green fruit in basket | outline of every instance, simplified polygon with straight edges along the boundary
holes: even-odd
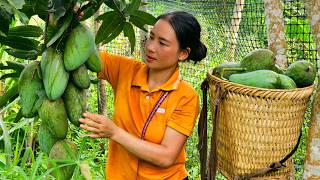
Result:
[[[223,63],[215,67],[212,72],[213,74],[214,75],[220,78],[223,78],[228,79],[230,75],[235,74],[241,72],[242,72],[246,69],[240,68],[240,63],[238,62],[225,62],[227,63]]]
[[[298,87],[300,88],[312,85],[315,79],[317,70],[315,66],[315,65],[310,62],[305,60],[300,60],[302,61],[297,61],[291,64],[288,68],[285,74],[293,79]]]
[[[267,49],[257,49],[252,51],[248,54],[241,60],[240,65],[241,68],[245,68],[247,72],[249,72],[259,70],[273,70],[275,65],[275,57],[272,51],[271,51]]]
[[[229,77],[229,81],[235,83],[237,83],[243,85],[255,87],[271,89],[277,89],[280,85],[280,81],[279,77],[277,73],[270,70],[256,70],[258,71],[254,71],[240,74],[233,74]]]
[[[296,84],[293,79],[287,76],[282,74],[278,74],[280,80],[280,84],[279,88],[282,89],[292,89],[297,88]]]

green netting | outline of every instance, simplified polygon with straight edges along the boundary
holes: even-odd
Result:
[[[176,10],[182,10],[192,13],[198,20],[202,28],[202,41],[207,45],[208,51],[208,56],[202,61],[195,65],[193,62],[181,63],[180,71],[183,79],[189,82],[200,92],[200,85],[208,70],[221,63],[227,61],[240,61],[249,51],[259,48],[268,48],[267,32],[265,23],[264,0],[246,0],[244,4],[234,5],[241,0],[147,0],[148,5],[144,7],[148,12],[156,16],[165,12]],[[283,13],[285,22],[286,48],[286,54],[289,64],[295,61],[305,59],[315,63],[317,59],[316,46],[310,32],[310,28],[303,2],[298,0],[285,0]],[[140,35],[140,30],[136,29],[137,46],[134,53],[130,55],[130,48],[127,40],[122,36],[110,43],[105,47],[108,51],[113,53],[131,56],[139,59],[143,59],[140,43],[145,39],[145,34]],[[188,158],[187,167],[191,178],[199,178],[199,166],[189,166],[199,164],[196,141],[192,140],[188,142]],[[296,162],[297,178],[301,177],[303,162],[303,157],[298,157],[300,162]],[[299,149],[298,153],[303,156],[305,155],[304,150]],[[235,21],[240,21],[240,25],[235,25]],[[243,8],[240,12],[234,7]],[[107,91],[111,95],[111,88]]]

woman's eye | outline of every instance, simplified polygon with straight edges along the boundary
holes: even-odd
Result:
[[[160,41],[160,45],[166,45],[166,44]]]

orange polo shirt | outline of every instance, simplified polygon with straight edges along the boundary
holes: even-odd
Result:
[[[144,62],[134,60],[126,57],[109,54],[101,51],[102,71],[98,74],[98,78],[105,79],[111,84],[114,94],[114,114],[112,118],[116,125],[125,130],[129,133],[140,138],[144,124],[147,118],[163,91],[172,91],[166,99],[161,105],[149,125],[145,135],[145,140],[155,143],[161,144],[167,126],[168,126],[187,136],[191,136],[199,111],[199,99],[196,91],[186,82],[180,79],[178,67],[169,80],[157,89],[149,90],[147,82],[148,69]],[[110,139],[108,157],[106,165],[106,179],[111,180],[135,180],[138,158],[125,149],[119,144]],[[161,168],[146,162],[140,160],[139,175],[139,180],[156,180],[160,179],[181,180],[185,178],[188,174],[185,168],[186,155],[184,146],[173,165],[168,168]]]

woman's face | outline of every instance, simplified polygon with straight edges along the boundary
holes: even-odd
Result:
[[[174,30],[168,21],[160,19],[155,24],[151,31],[146,43],[146,58],[145,62],[150,69],[154,70],[158,70],[175,69],[177,66],[179,59],[182,60],[186,59],[188,57],[188,53],[184,50],[180,50],[178,41]]]

